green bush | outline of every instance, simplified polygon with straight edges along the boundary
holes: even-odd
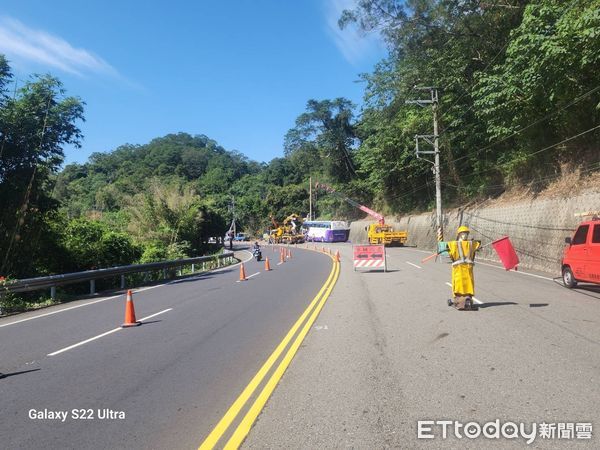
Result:
[[[63,244],[69,256],[70,264],[75,271],[131,264],[138,260],[142,253],[141,248],[133,243],[130,237],[122,233],[112,231],[103,223],[82,218],[78,218],[70,221],[63,235]]]

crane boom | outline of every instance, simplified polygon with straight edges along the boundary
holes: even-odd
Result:
[[[360,204],[354,200],[351,199],[336,191],[331,187],[323,183],[316,183],[315,186],[316,188],[320,188],[344,200],[351,205],[365,212],[371,216],[377,219],[381,225],[385,224],[384,216],[363,205]]]

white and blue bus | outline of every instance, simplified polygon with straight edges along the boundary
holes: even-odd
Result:
[[[344,242],[348,241],[350,229],[347,222],[343,221],[305,221],[302,225],[302,230],[305,237],[305,241],[314,242]]]

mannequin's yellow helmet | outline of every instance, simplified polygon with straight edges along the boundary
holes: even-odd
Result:
[[[467,232],[465,233],[470,233],[470,229],[466,226],[462,225],[464,226],[460,226],[457,231],[457,237],[460,233]]]

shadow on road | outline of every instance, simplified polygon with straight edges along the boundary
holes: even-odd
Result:
[[[563,283],[561,277],[556,277],[552,280],[557,284],[572,292],[588,296],[600,300],[600,296],[592,295],[593,294],[600,294],[600,285],[588,284],[583,284],[579,283],[576,287],[572,288],[567,288]]]
[[[600,294],[600,286],[596,285],[584,285],[578,284],[576,288],[572,289],[575,291],[585,291]]]
[[[518,303],[514,302],[486,302],[488,303],[483,303],[477,306],[480,308],[486,308],[500,306],[514,305],[518,305]]]
[[[150,324],[162,322],[162,320],[154,320],[150,321],[141,321],[142,325]]]
[[[36,368],[38,369],[34,369],[16,372],[8,373],[0,373],[0,379],[6,378],[18,375],[24,374],[41,370],[40,368]]]

